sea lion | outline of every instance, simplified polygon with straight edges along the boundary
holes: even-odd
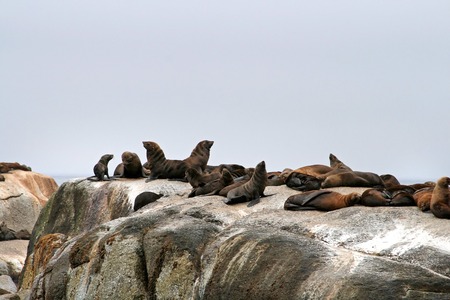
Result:
[[[355,205],[359,200],[361,196],[357,193],[352,193],[345,195],[335,192],[328,190],[319,190],[317,191],[310,191],[288,197],[284,204],[284,209],[287,210],[313,210],[311,209],[326,211],[330,211],[347,207]]]
[[[193,188],[191,192],[188,196],[189,198],[192,197],[203,195],[214,195],[216,194],[225,187],[233,183],[233,178],[231,174],[228,170],[229,169],[223,169],[221,176],[221,177],[213,181],[209,182],[202,186],[196,187],[198,188]]]
[[[270,186],[279,186],[285,184],[285,181],[283,177],[281,176],[282,172],[280,171],[273,171],[267,173],[268,182],[267,185]]]
[[[217,166],[207,165],[205,171],[205,172],[212,173],[216,172],[221,173],[224,168],[226,169],[232,174],[233,178],[238,178],[244,176],[248,174],[248,170],[243,166],[238,164],[221,164]]]
[[[104,154],[106,155],[101,156],[97,164],[95,164],[93,168],[94,176],[88,177],[89,180],[93,180],[92,179],[97,177],[98,181],[103,181],[105,174],[109,181],[110,178],[108,172],[108,164],[110,160],[114,157],[113,154]]]
[[[302,191],[319,190],[321,187],[321,183],[322,181],[315,177],[310,175],[300,173],[292,172],[288,177],[286,180],[286,186],[287,186],[295,190]]]
[[[432,194],[434,189],[434,187],[427,187],[418,190],[413,194],[413,198],[418,208],[422,211],[426,211],[430,210],[430,206]]]
[[[181,160],[172,160],[166,159],[164,152],[156,142],[148,141],[143,141],[143,145],[146,150],[147,160],[148,164],[147,164],[150,171],[150,174],[147,179],[146,182],[156,179],[172,179],[185,180],[185,172],[189,166],[185,161]]]
[[[198,170],[203,172],[205,169],[207,165],[210,155],[210,150],[214,143],[214,141],[204,140],[198,143],[191,153],[191,154],[188,158],[184,159],[184,161],[189,167],[194,168]]]
[[[116,177],[127,178],[138,178],[145,177],[141,161],[139,157],[136,153],[126,151],[124,152],[123,152],[121,157],[122,161],[122,165],[121,167],[117,166],[116,169],[118,169],[122,172]]]
[[[434,216],[439,218],[443,218],[450,219],[450,189],[449,191],[450,177],[441,177],[436,183],[432,195],[430,205],[430,209]]]
[[[136,196],[134,203],[134,208],[133,206],[134,211],[136,211],[144,206],[148,204],[156,201],[164,195],[160,194],[157,194],[153,192],[149,191],[148,191],[140,193],[138,196]]]
[[[225,204],[232,204],[246,202],[251,201],[248,206],[252,206],[258,203],[261,197],[265,196],[264,191],[267,185],[267,173],[266,168],[265,161],[260,161],[262,162],[258,163],[250,180],[245,183],[244,184],[229,191],[225,200],[224,201]]]
[[[415,205],[414,199],[412,195],[413,191],[410,187],[406,186],[395,186],[389,189],[385,188],[374,188],[364,191],[361,197],[359,204],[367,206],[410,206]]]
[[[314,164],[316,165],[310,165],[301,167],[296,169],[291,172],[299,173],[312,176],[315,177],[325,174],[333,170],[331,167],[324,165],[318,164]],[[288,177],[290,175],[289,173]]]
[[[200,186],[203,186],[209,182],[213,181],[220,178],[223,174],[215,172],[211,173],[201,173],[195,168],[188,168],[185,173],[187,181],[190,183],[193,188],[196,188]]]
[[[369,172],[350,171],[348,172],[343,172],[331,175],[326,177],[321,184],[322,189],[323,188],[338,187],[342,186],[353,187],[375,187],[379,186],[382,187],[383,183],[381,179],[377,174]]]
[[[31,171],[32,169],[28,166],[21,164],[20,164],[17,162],[9,163],[11,162],[0,162],[0,173],[8,173],[9,171],[16,170]]]
[[[380,177],[382,180],[385,187],[388,188],[394,186],[400,185],[400,183],[397,178],[393,175],[389,174],[382,174],[384,175],[380,175]]]

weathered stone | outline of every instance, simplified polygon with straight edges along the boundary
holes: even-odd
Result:
[[[8,275],[12,278],[14,282],[18,282],[20,274],[25,262],[27,250],[28,241],[24,240],[12,240],[10,241],[6,241],[0,242],[0,275]]]
[[[51,298],[64,299],[173,299],[177,298],[198,299],[410,299],[450,299],[450,235],[450,222],[422,212],[416,207],[371,207],[356,206],[329,212],[309,211],[284,211],[283,204],[288,197],[299,192],[285,186],[267,187],[259,204],[248,208],[245,203],[230,206],[223,203],[223,196],[187,197],[191,187],[186,183],[158,180],[146,184],[144,179],[106,182],[73,181],[64,184],[42,211],[33,233],[19,295],[28,295],[29,299]],[[165,196],[131,213],[132,202],[138,194],[148,190]],[[365,189],[349,188],[331,189],[342,193],[361,192]],[[61,238],[50,239],[44,246],[43,240],[52,237],[52,232],[61,232]]]
[[[17,288],[11,277],[7,275],[0,275],[0,295],[8,294],[12,294],[17,292]]]

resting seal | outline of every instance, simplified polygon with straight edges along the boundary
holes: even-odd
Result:
[[[232,204],[251,201],[248,206],[251,206],[258,203],[261,197],[265,196],[264,191],[267,185],[267,173],[265,163],[265,161],[260,161],[262,162],[258,163],[250,180],[242,185],[231,190],[227,193],[227,197],[224,201],[225,204]]]
[[[221,173],[217,173],[217,172],[203,174],[198,171],[197,169],[193,168],[188,168],[185,173],[186,178],[193,188],[196,188],[200,186],[203,186],[209,182],[213,181],[220,178],[222,176]]]
[[[225,187],[233,183],[233,178],[231,174],[227,169],[223,169],[221,176],[221,177],[213,181],[206,183],[205,185],[194,188],[188,196],[189,197],[193,197],[201,195],[214,195],[216,194]]]
[[[11,162],[0,162],[0,173],[8,173],[9,171],[16,170],[31,171],[31,168],[25,165],[20,164],[17,162],[9,163]]]
[[[434,189],[434,187],[428,187],[417,190],[413,195],[414,200],[418,208],[422,211],[426,211],[430,210],[430,206],[432,194]]]
[[[185,161],[181,160],[172,160],[166,159],[164,152],[156,142],[148,141],[143,141],[143,145],[146,150],[147,160],[148,169],[150,170],[150,174],[146,182],[156,179],[174,179],[185,180],[185,172],[189,166]]]
[[[116,170],[120,172],[117,177],[126,178],[138,178],[145,177],[142,164],[141,161],[136,153],[126,151],[121,155],[122,163],[117,166],[115,171],[116,174]]]
[[[413,194],[414,190],[407,186],[400,186],[402,185],[389,188],[375,188],[369,189],[363,192],[359,204],[367,206],[410,206],[415,205]]]
[[[382,180],[385,187],[388,188],[394,186],[400,185],[400,183],[397,178],[393,175],[389,174],[382,174],[384,175],[380,175],[380,177]]]
[[[248,174],[248,170],[243,166],[238,164],[221,164],[217,166],[215,166],[207,165],[205,171],[209,173],[214,173],[216,172],[221,173],[224,168],[226,169],[232,174],[233,178],[238,178],[244,176]]]
[[[103,181],[105,174],[107,177],[109,181],[110,178],[108,172],[108,164],[110,160],[114,157],[112,154],[104,154],[100,159],[97,164],[95,164],[93,168],[94,174],[95,176],[88,177],[89,181],[90,180],[97,177],[98,181]]]
[[[157,194],[153,192],[147,191],[148,192],[143,192],[137,196],[136,197],[134,203],[134,208],[133,206],[134,211],[136,211],[146,205],[150,203],[154,202],[163,196],[162,194]]]
[[[352,193],[345,195],[335,192],[327,190],[320,190],[318,191],[310,191],[290,196],[285,202],[284,207],[285,210],[309,210],[313,209],[325,211],[330,211],[347,207],[352,206],[358,202],[360,197],[358,193]]]
[[[293,172],[292,171],[288,177],[287,176],[286,182],[286,186],[287,186],[295,190],[302,191],[319,190],[321,187],[321,182],[323,182],[316,177],[309,175],[301,173]]]
[[[207,165],[210,155],[210,150],[214,143],[214,141],[202,140],[204,141],[199,142],[193,150],[188,158],[184,159],[184,161],[189,167],[194,168],[200,171],[204,171]]]
[[[437,182],[432,194],[430,206],[431,211],[436,217],[450,219],[450,189],[449,191],[450,177],[441,177]]]

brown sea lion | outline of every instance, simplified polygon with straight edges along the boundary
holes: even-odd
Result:
[[[312,176],[315,177],[325,174],[333,170],[331,167],[324,165],[318,164],[314,164],[316,165],[310,165],[301,167],[296,169],[291,172],[294,172]]]
[[[187,181],[190,183],[193,188],[198,188],[196,187],[202,186],[210,182],[220,178],[222,174],[217,172],[209,173],[201,173],[195,168],[188,168],[185,173]]]
[[[114,157],[112,154],[105,154],[99,159],[98,163],[93,166],[94,176],[88,177],[89,180],[91,180],[94,178],[97,178],[98,181],[103,181],[105,174],[109,181],[110,178],[108,172],[108,164],[110,160]]]
[[[434,189],[434,187],[427,187],[418,190],[413,194],[413,198],[418,208],[422,211],[426,211],[430,210],[430,206],[432,194]]]
[[[285,184],[284,178],[281,176],[282,172],[280,171],[272,171],[267,173],[268,182],[267,185],[270,186],[279,186]]]
[[[450,177],[441,177],[436,183],[432,195],[430,205],[430,210],[436,217],[450,219],[450,189],[449,191]]]
[[[384,175],[380,175],[380,177],[382,180],[385,187],[388,188],[392,186],[396,186],[401,184],[400,183],[397,178],[393,175],[389,174],[382,174]]]
[[[361,196],[357,193],[352,193],[345,195],[335,192],[327,190],[319,190],[317,191],[310,191],[290,196],[284,203],[284,209],[287,210],[313,210],[311,209],[326,211],[330,211],[347,207],[355,205],[359,200]]]
[[[376,186],[382,187],[383,183],[381,179],[377,174],[369,172],[350,171],[348,172],[343,172],[327,176],[321,184],[322,189],[323,188],[338,187],[342,186],[353,187],[378,187]]]
[[[205,172],[210,173],[212,173],[216,172],[221,173],[224,168],[226,169],[232,174],[233,178],[238,178],[247,175],[248,170],[243,166],[238,164],[221,164],[217,166],[207,165]]]
[[[134,203],[133,210],[136,211],[144,206],[148,204],[156,201],[164,195],[160,194],[157,194],[153,192],[149,191],[145,191],[147,192],[143,192],[136,196]]]
[[[285,184],[289,187],[295,190],[302,191],[318,190],[321,188],[321,184],[322,180],[320,180],[316,177],[302,173],[292,172],[287,178]]]
[[[414,190],[407,186],[400,186],[402,185],[389,188],[374,188],[364,191],[361,197],[359,204],[367,206],[410,206],[415,205],[412,193],[413,194]]]
[[[8,162],[0,162],[0,173],[8,173],[9,171],[16,170],[31,171],[31,168],[25,165],[21,164],[20,164],[17,162],[12,162],[14,163]]]
[[[210,150],[214,143],[214,141],[204,140],[200,142],[199,142],[193,150],[188,158],[184,159],[184,161],[190,168],[194,168],[198,170],[203,172],[205,169],[207,165],[210,155]]]
[[[189,166],[185,161],[181,160],[174,160],[166,159],[164,152],[156,142],[148,141],[143,141],[143,145],[146,150],[148,166],[150,174],[146,182],[156,179],[170,179],[185,180],[185,172]]]
[[[122,167],[118,167],[115,169],[123,169],[121,170],[122,172],[116,177],[127,178],[138,178],[145,177],[141,161],[139,157],[136,153],[126,151],[124,152],[123,152],[121,157],[122,159]]]
[[[214,195],[216,194],[225,187],[233,183],[233,178],[231,174],[227,169],[223,169],[221,177],[213,181],[209,182],[202,186],[196,187],[198,188],[193,188],[191,192],[188,196],[189,197],[193,197],[203,195]]]
[[[249,181],[253,175],[254,171],[251,171],[250,169],[249,173],[243,176],[236,178],[234,178],[234,182],[231,184],[225,187],[219,191],[218,195],[225,197],[227,197],[227,195],[229,191],[242,185]]]
[[[245,183],[244,184],[229,191],[225,200],[224,201],[225,204],[232,204],[246,202],[250,201],[248,206],[252,206],[258,203],[261,197],[265,196],[264,191],[267,185],[267,173],[266,168],[265,161],[260,161],[262,162],[258,163],[250,180]]]

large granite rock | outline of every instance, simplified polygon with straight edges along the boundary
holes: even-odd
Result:
[[[42,208],[50,197],[58,188],[58,186],[53,178],[45,175],[29,171],[15,170],[8,173],[4,173],[5,181],[0,181],[0,222],[4,221],[9,228],[17,232],[23,229],[31,232]]]
[[[415,207],[381,207],[373,208],[357,206],[330,212],[308,211],[283,211],[284,201],[291,195],[299,193],[284,186],[266,188],[267,197],[255,206],[248,208],[245,203],[227,207],[219,196],[186,198],[191,186],[180,182],[157,180],[147,183],[141,179],[105,182],[71,181],[62,185],[42,211],[34,229],[19,293],[22,298],[37,299],[143,299],[325,299],[450,299],[450,221],[435,218],[431,213],[423,213]],[[144,190],[160,193],[165,196],[136,212],[131,211],[134,198]],[[353,188],[332,189],[344,193],[365,190]]]

